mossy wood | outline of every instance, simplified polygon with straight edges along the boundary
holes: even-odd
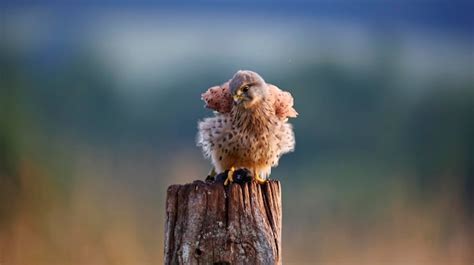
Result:
[[[262,185],[252,182],[240,184],[235,183],[225,186],[220,182],[211,183],[199,181],[184,185],[173,185],[168,188],[166,203],[166,213],[164,263],[168,265],[175,264],[281,264],[281,222],[282,218],[281,203],[281,189],[280,182],[271,180]]]

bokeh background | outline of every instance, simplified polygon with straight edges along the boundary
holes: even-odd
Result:
[[[0,265],[30,264],[88,264],[162,264],[164,203],[167,186],[205,178],[210,166],[195,145],[196,121],[212,114],[202,106],[199,95],[208,87],[227,81],[239,68],[258,71],[266,80],[292,92],[300,116],[292,121],[297,139],[296,151],[282,158],[271,177],[281,180],[283,188],[283,264],[474,264],[474,25],[472,1],[352,1],[318,2],[281,0],[277,1],[233,1],[161,2],[121,0],[99,4],[88,1],[64,4],[52,0],[43,3],[1,2],[0,19]]]

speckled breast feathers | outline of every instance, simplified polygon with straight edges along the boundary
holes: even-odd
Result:
[[[210,87],[201,97],[205,102],[207,107],[216,111],[214,117],[206,118],[198,124],[197,144],[201,147],[205,156],[211,159],[216,172],[222,172],[232,167],[249,169],[263,177],[268,177],[272,167],[277,166],[281,155],[294,150],[295,141],[291,124],[287,123],[288,117],[296,117],[297,113],[293,107],[293,99],[290,93],[281,90],[277,87],[266,83],[257,73],[249,71],[238,71],[231,80],[219,86]]]

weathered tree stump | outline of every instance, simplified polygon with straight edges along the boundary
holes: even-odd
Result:
[[[166,214],[164,264],[281,264],[281,189],[279,181],[271,180],[262,185],[252,182],[240,184],[233,183],[225,187],[222,182],[211,183],[199,181],[184,185],[173,185],[168,188],[166,204]]]

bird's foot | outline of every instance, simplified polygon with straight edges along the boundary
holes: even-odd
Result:
[[[236,168],[232,166],[232,168],[216,175],[210,182],[223,182],[225,186],[229,185],[231,183],[243,184],[247,182],[251,182],[253,178],[254,178],[252,173],[249,169],[245,168],[234,169]]]
[[[228,172],[227,175],[227,177],[225,181],[224,180],[224,185],[227,186],[228,184],[233,182],[234,180],[233,181],[233,176],[235,169],[234,167],[231,167]]]
[[[267,182],[267,179],[262,178],[260,175],[261,174],[255,173],[254,176],[255,181],[259,184],[263,184]]]

